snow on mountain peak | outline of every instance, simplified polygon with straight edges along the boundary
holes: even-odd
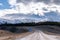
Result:
[[[2,21],[9,23],[20,23],[24,22],[22,23],[31,22],[40,22],[49,21],[53,21],[60,22],[60,16],[58,12],[50,11],[52,12],[44,13],[44,16],[42,16],[34,14],[21,14],[23,13],[16,14],[18,13],[14,14],[5,14],[7,15],[3,16],[3,19],[0,19],[1,20],[3,20],[0,22],[4,22]]]

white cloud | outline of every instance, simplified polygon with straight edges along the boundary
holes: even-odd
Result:
[[[14,5],[16,4],[16,0],[9,0],[9,4]]]
[[[16,0],[8,0],[8,1],[12,8],[16,3]]]
[[[15,6],[17,8],[14,8],[18,11],[20,12],[18,13],[25,13],[23,14],[32,13],[42,15],[44,15],[45,12],[56,11],[56,9],[59,13],[60,12],[59,8],[60,10],[60,6],[55,4],[46,4],[42,2],[34,3],[35,2],[30,2],[30,3],[26,5],[23,3],[16,3]],[[47,9],[47,11],[43,10],[43,8]]]
[[[23,14],[34,14],[37,15],[37,14],[41,16],[44,16],[44,13],[48,13],[52,11],[59,13],[60,14],[60,5],[58,5],[52,1],[51,1],[52,3],[50,3],[48,2],[49,4],[44,3],[47,2],[47,1],[44,0],[45,2],[43,2],[40,0],[41,2],[33,2],[33,0],[32,0],[32,2],[30,1],[30,2],[28,2],[26,5],[23,0],[23,2],[19,2],[19,3],[16,2],[16,0],[9,0],[9,3],[11,5],[12,8],[11,9],[3,9],[3,10],[0,10],[0,18],[10,19],[11,20],[12,19],[15,19],[11,17],[5,17],[6,14],[18,14],[18,13],[23,13]],[[44,20],[49,20],[50,17],[48,18],[47,16],[46,19],[43,20],[41,19],[41,20],[40,19],[37,20],[44,21]],[[27,19],[23,16],[23,18],[22,19]],[[1,3],[0,5],[2,5]],[[55,17],[53,17],[54,19]],[[15,7],[12,7],[15,6]],[[20,18],[17,18],[20,19]],[[43,8],[45,8],[43,9]],[[44,10],[44,9],[46,9]],[[36,1],[36,0],[35,0]],[[57,20],[58,20],[58,19]]]
[[[59,8],[60,9],[60,6],[53,3],[55,2],[55,0],[48,0],[52,2],[51,4],[45,4],[45,3],[43,3],[44,1],[48,2],[47,0],[9,0],[10,5],[17,7],[15,9],[21,13],[27,14],[26,13],[32,13],[32,12],[36,14],[38,13],[39,14],[43,15],[44,12],[48,12],[43,10],[42,8],[45,8],[48,9],[48,11],[56,11],[57,10],[58,12],[60,12]],[[27,2],[30,1],[27,5],[23,3],[27,1]],[[16,2],[16,1],[20,1],[20,3]],[[39,3],[35,3],[35,1]],[[38,9],[37,11],[36,9]],[[39,2],[38,1],[39,1]],[[43,1],[43,2],[42,2]],[[50,3],[50,2],[49,2]]]
[[[32,13],[37,14],[38,14],[42,16],[44,16],[44,12],[45,13],[52,11],[56,11],[54,12],[58,11],[60,14],[60,5],[57,5],[53,3],[54,4],[46,4],[42,2],[34,3],[36,2],[31,2],[28,4],[27,5],[21,2],[20,3],[16,3],[16,0],[11,1],[13,0],[9,0],[9,4],[12,6],[15,6],[15,8],[9,9],[0,10],[0,16],[2,16],[6,14],[19,13],[28,14],[29,13],[34,14]],[[47,9],[47,11],[43,10],[43,8]]]
[[[17,13],[19,12],[13,9],[3,9],[5,10],[0,10],[0,17],[5,16],[3,15],[10,14]]]

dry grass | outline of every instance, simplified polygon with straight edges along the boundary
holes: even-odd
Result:
[[[19,33],[15,34],[17,33],[12,33],[8,31],[0,30],[0,40],[13,40],[17,38],[21,38],[25,36],[30,34],[30,32],[23,33]]]

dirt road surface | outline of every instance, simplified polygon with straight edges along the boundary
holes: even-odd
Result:
[[[55,26],[51,26],[47,25],[47,27],[45,24],[44,26],[40,26],[32,27],[23,27],[29,30],[29,32],[19,33],[13,33],[8,31],[2,30],[0,30],[0,40],[60,40],[60,27]],[[21,31],[21,30],[20,29],[20,31]]]
[[[26,36],[22,38],[18,38],[14,40],[60,40],[60,28],[55,26],[49,26],[45,27],[47,26],[44,26],[40,27],[33,28],[34,30],[34,32],[33,33]]]

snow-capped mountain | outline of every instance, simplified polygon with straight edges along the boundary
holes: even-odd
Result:
[[[39,20],[40,18],[40,16],[39,15],[31,14],[5,14],[7,15],[3,16],[3,18],[0,18],[1,23],[5,22],[10,23],[21,23],[24,22],[22,23],[31,22],[35,22]]]
[[[51,11],[52,12],[45,13],[45,17],[49,19],[48,21],[55,21],[60,22],[60,13]]]
[[[3,23],[7,23],[5,22],[9,23],[13,23],[12,24],[16,23],[20,23],[24,22],[22,23],[31,22],[39,22],[43,21],[41,22],[48,21],[55,21],[60,22],[60,16],[58,12],[56,12],[50,11],[52,12],[44,13],[44,16],[41,16],[37,14],[38,15],[34,14],[24,14],[20,13],[12,14],[7,14],[1,18],[0,19],[0,24]]]

